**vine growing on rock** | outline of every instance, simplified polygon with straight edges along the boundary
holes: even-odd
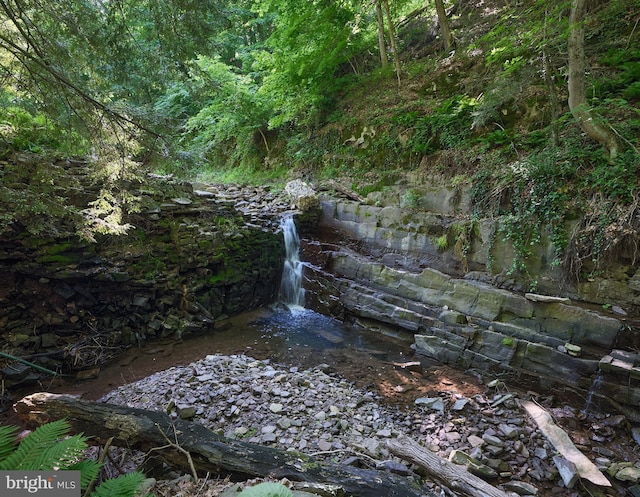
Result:
[[[568,235],[565,224],[574,205],[570,197],[568,183],[576,176],[572,161],[562,160],[562,151],[553,147],[536,154],[532,154],[526,159],[499,166],[489,175],[485,170],[475,177],[474,202],[479,208],[476,214],[485,215],[499,215],[497,234],[513,245],[514,257],[509,273],[529,276],[528,262],[543,239],[546,230],[549,238],[554,247],[556,258],[552,264],[559,264],[568,244]],[[489,185],[499,185],[491,189]]]

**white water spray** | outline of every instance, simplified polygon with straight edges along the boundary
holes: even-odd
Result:
[[[282,274],[280,290],[280,300],[284,303],[291,307],[304,307],[305,303],[305,291],[302,285],[303,271],[303,265],[299,258],[300,241],[292,215],[282,219],[281,226],[283,230],[285,243],[286,255]]]

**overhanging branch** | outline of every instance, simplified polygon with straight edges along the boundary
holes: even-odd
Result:
[[[145,132],[157,138],[162,138],[161,135],[135,120],[120,113],[110,108],[90,95],[54,67],[39,56],[33,55],[24,48],[20,46],[4,34],[0,34],[0,46],[12,54],[18,62],[30,71],[27,61],[36,65],[47,74],[53,78],[57,83],[65,87],[95,108],[116,119],[116,120],[128,123]],[[39,55],[39,52],[34,46],[34,52]]]

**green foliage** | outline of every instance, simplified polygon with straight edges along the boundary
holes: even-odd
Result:
[[[295,0],[264,0],[258,2],[260,14],[274,14],[274,28],[266,43],[268,48],[256,57],[256,67],[265,76],[260,92],[271,100],[275,112],[268,124],[274,129],[286,123],[314,124],[320,115],[328,109],[338,88],[337,71],[365,46],[365,41],[359,2],[355,0],[348,0],[340,2],[299,2]]]
[[[526,261],[539,238],[534,226],[547,225],[559,255],[567,244],[562,222],[575,210],[578,199],[601,195],[607,204],[630,205],[637,196],[640,76],[640,48],[637,35],[637,0],[609,0],[590,10],[587,25],[590,105],[613,128],[627,148],[612,166],[601,158],[600,150],[575,134],[576,123],[566,114],[565,78],[568,1],[537,0],[496,4],[495,15],[467,8],[456,14],[460,40],[473,31],[474,47],[460,47],[452,57],[413,60],[414,55],[433,48],[424,42],[424,26],[434,14],[431,10],[404,23],[402,86],[398,89],[392,67],[378,69],[375,14],[370,3],[354,0],[300,2],[296,0],[170,0],[163,2],[34,2],[3,2],[0,20],[7,29],[0,34],[0,152],[63,150],[66,154],[95,152],[95,183],[105,187],[83,213],[82,235],[124,233],[128,230],[127,215],[140,209],[139,200],[127,193],[127,184],[141,180],[133,173],[144,156],[160,161],[162,170],[205,180],[246,183],[283,181],[290,175],[318,178],[351,177],[361,195],[381,190],[390,184],[393,173],[422,165],[472,175],[481,166],[474,180],[476,214],[504,214],[501,234],[516,245],[519,269],[526,270]],[[30,233],[54,232],[61,219],[79,215],[58,196],[63,183],[41,171],[18,174],[7,166],[0,171],[0,231],[24,226]],[[473,234],[468,228],[448,236],[447,245],[464,255]],[[344,139],[367,124],[377,132],[363,147],[346,144]],[[424,3],[400,0],[391,4],[396,20]],[[554,123],[563,129],[556,149],[547,147]],[[549,84],[557,90],[561,108],[551,110]],[[600,230],[612,225],[611,215],[593,216]],[[147,261],[145,274],[163,270],[155,261]],[[408,192],[402,203],[412,208],[420,202]],[[29,192],[10,188],[10,184],[30,184]],[[161,135],[143,134],[131,121]],[[147,148],[160,144],[157,154],[147,155]],[[422,159],[437,152],[438,161]]]
[[[41,153],[53,150],[62,153],[76,153],[80,154],[89,152],[89,143],[76,132],[57,126],[55,122],[43,113],[33,109],[31,104],[21,99],[13,92],[0,88],[0,156],[6,156],[8,152],[25,151],[36,153]]]
[[[545,0],[536,0],[526,4],[523,8],[516,11],[506,9],[502,16],[476,44],[477,48],[482,48],[487,51],[486,63],[491,66],[499,66],[503,69],[502,78],[512,77],[527,64],[533,61],[543,50],[550,51],[554,50],[554,44],[561,45],[564,41],[568,26],[568,1],[552,2]]]
[[[81,487],[85,488],[97,478],[101,465],[95,461],[84,459],[84,453],[87,448],[87,438],[80,434],[69,436],[70,425],[66,420],[60,420],[42,425],[28,435],[18,443],[16,436],[18,430],[14,427],[0,426],[0,470],[23,470],[27,471],[42,470],[81,470]],[[92,497],[131,497],[135,495],[145,477],[139,473],[132,473],[103,482],[91,493]]]
[[[504,337],[502,340],[502,345],[511,348],[515,348],[515,342],[513,338],[511,337]]]
[[[449,243],[448,236],[449,235],[445,234],[435,239],[435,245],[439,251],[444,251],[448,249],[449,247]]]
[[[637,200],[640,189],[640,154],[633,150],[629,149],[615,159],[613,165],[603,160],[598,161],[595,165],[584,177],[584,186],[595,192],[598,192],[607,198],[617,201],[623,205],[628,205]]]
[[[198,112],[187,120],[185,126],[186,134],[200,153],[218,155],[230,145],[229,150],[233,150],[232,155],[237,157],[240,162],[246,157],[254,143],[254,133],[258,133],[262,139],[257,143],[269,150],[269,145],[262,130],[266,128],[271,112],[268,101],[262,98],[257,84],[250,76],[241,74],[218,58],[211,58],[200,56],[196,61],[192,70],[192,78],[197,86],[200,101],[207,102]],[[182,88],[182,96],[179,101],[188,101]],[[168,100],[175,102],[177,100],[172,97]]]
[[[59,168],[55,168],[48,162],[40,161],[36,163],[29,159],[21,162],[6,162],[0,169],[0,233],[6,230],[13,230],[17,225],[34,235],[47,234],[55,236],[67,235],[63,225],[67,222],[71,225],[80,221],[80,216],[76,208],[68,203],[66,199],[58,195],[59,189],[62,185],[70,186]]]
[[[369,178],[364,177],[358,182],[352,185],[353,190],[360,194],[361,196],[366,198],[370,193],[383,191],[394,184],[398,180],[397,172],[389,171],[385,171],[377,176]]]
[[[459,147],[472,136],[472,113],[477,104],[477,100],[463,95],[456,95],[447,99],[440,105],[434,108],[431,114],[422,116],[416,111],[394,117],[393,121],[397,124],[410,129],[411,135],[407,145],[412,151],[422,154],[428,154],[440,149],[450,149]]]
[[[237,495],[239,497],[293,497],[293,492],[285,486],[279,483],[265,482],[245,489]]]
[[[601,98],[610,95],[618,95],[623,98],[629,100],[640,100],[640,48],[630,50],[626,48],[620,48],[610,49],[601,59],[601,63],[608,67],[607,77],[594,82],[592,94]]]
[[[500,234],[513,245],[516,254],[510,272],[528,275],[527,262],[541,241],[544,229],[548,230],[558,258],[563,254],[568,244],[568,235],[565,228],[565,221],[573,205],[570,188],[571,184],[577,177],[575,157],[569,158],[560,149],[550,148],[531,154],[527,159],[510,164],[507,169],[499,168],[490,175],[485,169],[474,178],[477,185],[474,191],[474,204],[484,207],[483,214],[497,213],[501,215],[498,229]],[[486,183],[499,184],[499,188],[489,189]]]
[[[140,473],[129,473],[120,476],[114,479],[110,479],[103,482],[91,493],[91,497],[130,497],[138,495],[138,491],[145,477]]]
[[[419,207],[422,196],[420,192],[414,189],[407,189],[403,194],[401,200],[401,206],[405,208],[414,209]]]
[[[17,438],[18,428],[13,426],[8,426],[0,425],[0,462],[5,460],[8,456],[14,452],[18,442]]]
[[[86,447],[85,439],[79,435],[67,437],[69,426],[66,421],[58,421],[43,425],[24,438],[17,448],[0,461],[0,470],[41,470],[57,468],[70,469],[81,457]],[[92,477],[97,476],[97,467]],[[0,452],[7,453],[6,447]],[[3,442],[8,443],[8,439],[4,438]]]

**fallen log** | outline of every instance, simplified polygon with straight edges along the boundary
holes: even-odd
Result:
[[[145,452],[152,451],[153,456],[170,466],[191,473],[193,464],[198,473],[222,474],[246,477],[259,477],[286,478],[292,481],[330,484],[340,486],[346,495],[357,497],[378,497],[382,495],[400,497],[436,497],[433,493],[420,489],[408,479],[386,472],[324,462],[295,451],[287,451],[222,437],[198,423],[181,420],[173,420],[165,413],[79,399],[73,396],[47,393],[35,393],[22,399],[15,404],[14,409],[29,428],[64,418],[69,421],[74,431],[83,433],[102,443],[113,436],[113,444]]]
[[[540,406],[530,401],[522,401],[522,405],[535,422],[540,430],[564,459],[570,462],[574,465],[580,477],[589,481],[596,485],[606,487],[612,487],[611,483],[595,464],[588,459],[573,443],[566,432],[554,422],[550,414]]]
[[[486,482],[480,478],[468,472],[464,466],[457,465],[440,457],[409,438],[393,439],[387,441],[387,446],[392,453],[425,469],[431,478],[450,489],[457,495],[468,497],[508,497],[508,494]]]

